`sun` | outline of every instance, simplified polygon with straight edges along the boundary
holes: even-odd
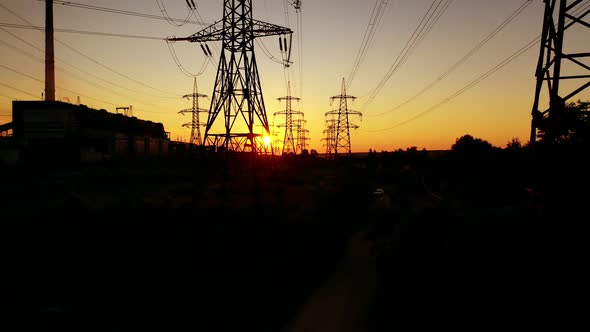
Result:
[[[271,140],[270,136],[264,135],[263,138],[263,143],[266,148],[270,147],[271,141]]]

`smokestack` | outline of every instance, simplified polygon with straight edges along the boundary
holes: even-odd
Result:
[[[46,12],[45,45],[45,101],[55,101],[55,85],[54,54],[54,38],[53,15],[53,0],[46,0]]]

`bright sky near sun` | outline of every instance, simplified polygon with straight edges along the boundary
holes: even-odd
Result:
[[[307,148],[325,152],[325,113],[338,109],[339,103],[330,101],[332,96],[340,95],[343,79],[347,84],[347,94],[357,98],[348,102],[349,108],[363,114],[349,118],[359,128],[351,130],[352,152],[390,151],[414,146],[431,150],[448,149],[458,137],[469,134],[503,148],[514,137],[526,143],[529,137],[539,43],[529,44],[541,35],[544,5],[542,0],[326,0],[302,1],[301,11],[297,13],[289,0],[252,0],[255,19],[287,27],[293,30],[291,66],[286,70],[280,62],[281,53],[277,36],[256,39],[255,50],[269,123],[278,126],[286,120],[273,114],[285,110],[285,102],[277,99],[287,95],[289,85],[292,96],[302,98],[293,104],[293,110],[304,112],[309,139]],[[222,18],[223,0],[199,0],[187,23],[156,18],[166,16],[183,19],[190,13],[186,0],[76,0],[67,5],[60,1],[54,3],[56,99],[79,103],[116,113],[116,108],[132,105],[134,117],[163,123],[173,140],[188,140],[191,131],[182,125],[190,121],[190,115],[177,112],[191,107],[193,102],[181,96],[193,93],[193,81],[196,76],[200,93],[212,96],[221,43],[209,42],[214,61],[207,60],[198,43],[180,41],[167,45],[166,37],[187,37],[206,27],[193,22],[214,23]],[[0,123],[10,122],[11,100],[40,100],[44,89],[44,33],[24,26],[45,27],[45,2],[37,0],[0,0]],[[566,35],[565,46],[586,53],[587,33],[574,30]],[[209,109],[209,99],[200,99],[200,106]],[[590,99],[587,91],[579,99]],[[88,5],[99,8],[104,10],[89,9]]]

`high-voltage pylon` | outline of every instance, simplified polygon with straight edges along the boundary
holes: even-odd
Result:
[[[326,128],[323,132],[326,136],[321,140],[325,142],[324,146],[326,147],[325,153],[327,157],[330,157],[333,153],[334,148],[333,150],[334,145],[337,119],[329,118],[328,117],[328,113],[324,114],[327,118],[325,122],[325,128]]]
[[[253,19],[252,0],[224,0],[222,20],[188,37],[182,38],[168,38],[169,41],[185,41],[203,43],[214,41],[222,41],[222,47],[212,99],[205,130],[205,145],[239,151],[262,152],[264,145],[259,138],[270,134],[269,127],[256,60],[254,49],[254,38],[277,35],[281,36],[292,35],[291,29]],[[220,112],[224,115],[224,133],[212,133],[213,126]],[[264,133],[257,133],[253,131],[258,121],[262,126]],[[237,119],[243,120],[235,127]]]
[[[565,36],[569,29],[574,34],[573,27],[577,26],[584,30],[588,37],[579,40],[588,40],[590,24],[583,19],[590,13],[586,2],[582,5],[583,0],[568,1],[564,0],[544,0],[545,8],[539,56],[536,72],[537,84],[536,82],[535,96],[532,111],[532,118],[530,146],[533,150],[537,137],[537,131],[541,123],[547,121],[546,133],[551,140],[553,136],[553,128],[560,120],[567,102],[590,86],[590,64],[584,61],[590,58],[590,52],[566,52]],[[544,97],[548,100],[549,107],[542,112],[539,108],[544,85],[548,94]],[[562,90],[567,81],[568,91]],[[578,44],[574,46],[587,46],[584,44]]]
[[[350,110],[348,107],[348,99],[355,100],[356,97],[346,94],[346,86],[344,78],[342,80],[342,85],[341,94],[331,97],[331,103],[335,100],[339,100],[339,106],[338,110],[335,110],[325,113],[325,117],[332,117],[336,119],[335,123],[328,126],[328,131],[333,131],[332,133],[328,133],[328,149],[330,150],[327,154],[334,153],[335,157],[340,153],[344,153],[350,155],[352,151],[351,149],[350,130],[359,128],[359,126],[350,122],[350,116],[362,116],[361,112]]]
[[[199,107],[199,99],[209,97],[206,95],[198,93],[198,90],[197,80],[195,76],[194,80],[193,93],[184,95],[183,98],[190,99],[192,98],[192,108],[182,110],[178,112],[180,114],[191,113],[192,118],[191,121],[182,125],[183,126],[191,129],[190,139],[189,143],[196,145],[202,145],[203,143],[200,128],[203,124],[201,124],[200,119],[199,113],[207,113],[208,110]]]
[[[293,120],[293,123],[296,129],[296,147],[297,151],[301,151],[302,152],[307,149],[307,143],[310,139],[308,135],[309,131],[309,130],[305,128],[306,120],[303,118],[299,119]]]
[[[282,154],[286,154],[291,153],[297,154],[298,151],[295,137],[293,132],[294,126],[294,121],[293,116],[299,115],[303,116],[303,112],[297,111],[292,110],[292,101],[299,101],[300,98],[291,96],[289,87],[287,96],[278,98],[279,101],[285,101],[285,110],[274,113],[275,116],[280,115],[285,115],[285,123],[278,125],[285,130],[284,135],[282,149]]]

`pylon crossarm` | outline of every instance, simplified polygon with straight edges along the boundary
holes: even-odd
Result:
[[[177,37],[167,38],[167,41],[181,41],[198,42],[221,41],[223,40],[223,36],[227,33],[223,27],[223,21],[218,21],[196,33],[188,37]]]
[[[277,35],[283,35],[292,34],[293,32],[291,29],[277,25],[261,21],[256,20],[252,19],[252,27],[253,37],[261,37]]]

